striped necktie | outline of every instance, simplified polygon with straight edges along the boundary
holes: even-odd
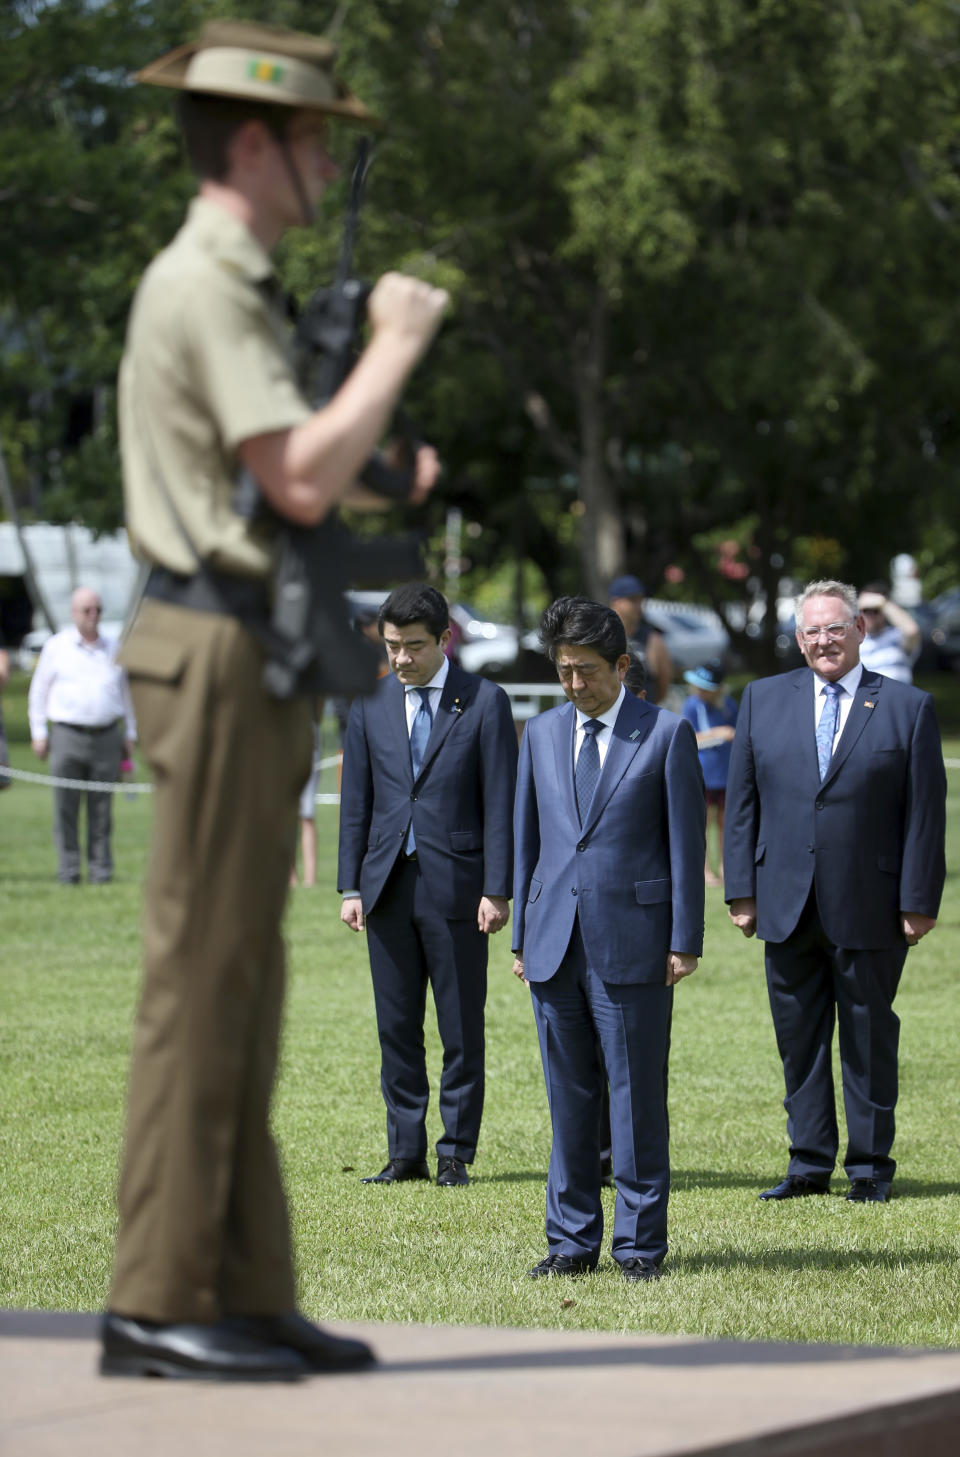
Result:
[[[412,690],[420,695],[420,704],[413,720],[410,733],[410,748],[413,777],[415,781],[421,770],[433,722],[429,696],[430,690],[426,687],[419,687]],[[412,820],[405,844],[405,853],[409,855],[414,853],[416,846]]]
[[[601,720],[589,719],[582,725],[584,735],[575,767],[575,785],[579,816],[582,824],[587,816],[600,774],[600,762],[599,749],[596,738],[597,732],[604,726]]]
[[[816,729],[816,740],[820,777],[821,781],[826,777],[833,752],[833,746],[839,719],[839,696],[843,688],[836,682],[827,682],[823,689],[824,703]]]

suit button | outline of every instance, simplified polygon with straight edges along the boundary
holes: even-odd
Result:
[[[575,896],[577,895],[577,888],[572,886],[571,890],[571,894]]]
[[[577,851],[580,852],[584,851],[586,847],[584,842],[580,842],[576,847]]]
[[[815,801],[815,809],[818,811],[822,810],[824,804],[820,801]]]
[[[417,802],[417,797],[415,794],[411,794],[410,798],[412,803],[413,802]]]

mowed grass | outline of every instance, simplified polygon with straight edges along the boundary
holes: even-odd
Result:
[[[756,1193],[785,1171],[786,1146],[781,1077],[766,1001],[760,944],[743,940],[727,923],[720,891],[708,891],[706,953],[696,976],[677,990],[671,1065],[673,1186],[668,1277],[653,1286],[626,1285],[606,1252],[596,1275],[575,1281],[529,1281],[525,1272],[545,1251],[542,1207],[551,1136],[529,995],[510,973],[509,932],[492,940],[487,1021],[488,1091],[481,1145],[469,1189],[363,1186],[359,1177],[379,1169],[387,1153],[366,945],[340,925],[334,884],[337,809],[320,806],[320,886],[293,892],[287,919],[290,971],[283,1059],[274,1112],[291,1201],[303,1308],[321,1318],[687,1333],[785,1341],[956,1345],[960,1339],[960,1070],[960,998],[960,881],[951,871],[939,928],[908,959],[898,1006],[902,1021],[897,1197],[887,1206],[851,1206],[839,1174],[831,1197],[775,1205],[759,1203]],[[119,879],[109,887],[60,888],[55,884],[49,791],[20,784],[0,796],[0,1305],[93,1310],[103,1305],[108,1287],[129,1041],[139,977],[138,919],[150,826],[150,796],[117,800],[114,837]],[[17,678],[4,697],[15,767],[33,769],[23,717],[24,679]],[[950,771],[949,864],[960,864],[960,771]],[[439,1077],[440,1051],[431,1008],[427,1017],[431,1078]],[[946,752],[960,757],[960,739],[947,739]]]

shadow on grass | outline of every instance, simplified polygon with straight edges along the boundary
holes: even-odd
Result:
[[[907,1179],[897,1179],[894,1188],[894,1197],[907,1198],[934,1198],[960,1194],[960,1183],[930,1182]]]
[[[674,1194],[707,1189],[740,1189],[754,1191],[757,1195],[768,1186],[768,1181],[759,1175],[726,1171],[702,1170],[673,1170],[671,1174],[671,1189]],[[913,1179],[897,1179],[894,1198],[934,1198],[960,1194],[960,1183],[929,1182]],[[541,1171],[527,1170],[473,1175],[471,1181],[477,1185],[533,1182],[546,1184],[547,1172],[545,1168]],[[838,1176],[831,1191],[833,1197],[844,1198],[846,1190],[846,1181]]]
[[[478,1185],[491,1184],[503,1184],[527,1182],[533,1182],[545,1185],[547,1178],[547,1169],[536,1171],[515,1171],[489,1175],[485,1174],[471,1175],[471,1182]]]
[[[747,1173],[716,1170],[681,1170],[673,1169],[671,1173],[671,1190],[676,1192],[707,1188],[735,1188],[750,1189],[759,1191],[768,1186],[760,1175]]]
[[[734,1250],[672,1256],[665,1267],[671,1274],[694,1273],[704,1270],[802,1271],[806,1272],[827,1271],[845,1272],[863,1269],[894,1272],[921,1267],[955,1266],[955,1257],[952,1250],[923,1248],[896,1251],[884,1248],[865,1248],[854,1250],[821,1249],[805,1247],[752,1251]],[[851,1216],[855,1219],[860,1216],[856,1212]]]

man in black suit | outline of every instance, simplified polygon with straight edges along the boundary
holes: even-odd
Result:
[[[439,1100],[444,1132],[437,1145],[437,1183],[443,1186],[465,1185],[476,1150],[484,1099],[484,1014],[489,936],[507,925],[512,874],[512,814],[518,744],[507,695],[497,686],[457,667],[444,655],[450,636],[448,605],[436,588],[414,583],[394,590],[380,609],[379,623],[391,670],[370,699],[357,699],[351,710],[344,744],[338,882],[344,897],[340,918],[356,933],[366,928],[382,1057],[381,1086],[387,1111],[388,1163],[365,1183],[430,1178],[426,1162],[426,1117],[429,1093],[424,1044],[426,985],[432,986],[444,1055]]]
[[[785,1078],[790,1160],[787,1177],[759,1196],[773,1201],[827,1192],[839,1146],[830,1048],[837,1020],[848,1139],[845,1164],[851,1202],[885,1202],[896,1166],[891,1156],[897,1090],[899,1021],[892,1007],[908,949],[934,928],[944,882],[945,772],[931,695],[863,668],[858,653],[866,629],[854,588],[831,580],[807,585],[796,604],[797,640],[809,668],[750,683],[741,702],[727,785],[724,876],[731,919],[745,935],[764,938],[768,991]]]

